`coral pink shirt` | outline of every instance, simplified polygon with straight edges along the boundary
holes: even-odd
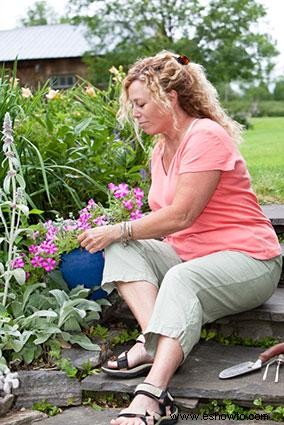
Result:
[[[164,240],[171,245],[183,260],[188,260],[224,250],[240,251],[258,259],[269,259],[281,254],[280,247],[277,237],[269,220],[263,213],[251,188],[249,175],[244,160],[227,132],[217,123],[209,119],[201,119],[196,121],[179,146],[173,158],[166,175],[162,162],[163,146],[160,142],[154,148],[151,162],[152,182],[149,194],[149,203],[151,210],[155,211],[172,203],[175,194],[178,175],[185,173],[213,170],[221,170],[221,177],[216,190],[201,214],[190,227],[167,236]]]

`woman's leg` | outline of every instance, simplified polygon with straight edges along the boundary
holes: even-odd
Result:
[[[181,263],[181,260],[170,246],[164,242],[153,240],[146,240],[144,241],[131,241],[127,247],[123,247],[120,243],[115,243],[106,248],[105,253],[105,266],[102,287],[108,291],[116,287],[120,295],[126,302],[140,326],[143,333],[147,327],[154,308],[159,286],[161,283],[166,272],[174,265]],[[153,359],[145,350],[144,344],[136,343],[129,351],[127,355],[128,363],[130,368],[138,364],[145,363],[151,363]],[[108,361],[108,368],[117,368],[117,362]]]
[[[119,294],[126,303],[141,327],[142,333],[144,332],[150,320],[154,308],[155,302],[157,297],[158,289],[155,285],[146,281],[137,281],[135,282],[116,282],[116,286]]]
[[[124,300],[133,314],[140,326],[143,334],[148,325],[152,314],[157,296],[158,290],[153,284],[145,281],[139,281],[135,282],[116,282],[117,289],[120,295]],[[127,354],[128,364],[129,368],[131,368],[138,364],[149,363],[153,362],[153,357],[148,354],[143,343],[137,343],[131,347]],[[108,361],[108,368],[117,368],[117,361]]]
[[[153,365],[145,381],[146,382],[162,389],[167,389],[170,380],[183,359],[183,353],[180,345],[178,341],[174,339],[162,336],[160,336],[158,342],[157,349]],[[130,412],[135,412],[146,411],[159,413],[159,404],[154,400],[144,395],[139,394],[135,397],[127,410]],[[111,425],[144,425],[144,422],[137,418],[131,418],[121,417],[116,419],[111,420]]]
[[[161,286],[150,322],[146,331],[146,345],[154,355],[153,367],[144,381],[161,388],[166,388],[177,367],[186,357],[199,338],[200,331],[202,324],[230,314],[236,313],[253,308],[263,303],[273,292],[277,285],[281,271],[281,263],[280,259],[264,261],[256,260],[238,252],[223,252],[191,261],[175,266],[168,271]],[[144,410],[159,411],[157,402],[143,395],[137,395],[130,405],[128,411],[132,413],[138,413]],[[111,421],[111,425],[142,425],[144,422],[137,418],[127,418],[123,416]]]

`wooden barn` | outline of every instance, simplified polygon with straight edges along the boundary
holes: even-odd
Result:
[[[9,69],[13,69],[14,62],[17,58],[17,78],[19,78],[21,86],[24,86],[35,89],[49,80],[52,88],[57,89],[62,89],[70,87],[76,82],[78,76],[87,78],[88,69],[82,58],[90,49],[83,28],[69,24],[58,24],[54,25],[49,25],[25,27],[9,30],[0,31],[0,66]]]

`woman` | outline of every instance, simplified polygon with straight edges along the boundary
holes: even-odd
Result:
[[[115,425],[172,424],[177,422],[177,410],[167,389],[170,379],[198,341],[202,325],[222,317],[257,307],[271,296],[279,281],[281,269],[280,245],[269,221],[264,215],[251,189],[249,176],[245,164],[236,146],[241,137],[240,126],[228,117],[219,104],[215,90],[207,80],[201,66],[190,62],[186,57],[163,51],[155,56],[140,60],[131,67],[123,83],[119,116],[121,120],[131,119],[147,134],[156,136],[151,162],[152,182],[149,195],[150,214],[131,223],[124,223],[87,230],[79,238],[80,244],[92,253],[105,248],[105,267],[102,286],[109,292],[115,287],[131,309],[141,328],[142,334],[128,353],[123,353],[116,362],[110,362],[102,370],[112,376],[129,378],[148,372],[145,383],[137,387],[133,401],[111,424]]]

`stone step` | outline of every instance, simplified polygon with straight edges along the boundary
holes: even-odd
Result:
[[[38,423],[41,425],[64,425],[68,424],[77,425],[105,425],[109,424],[111,419],[115,418],[119,414],[119,409],[109,409],[101,411],[95,411],[88,407],[80,407],[78,408],[73,408],[67,409],[62,413],[54,417],[42,420]],[[202,419],[201,414],[199,418],[189,413],[181,413],[178,424],[192,424],[192,422],[202,425],[208,425],[208,419]],[[240,424],[240,420],[238,421],[222,419],[218,420],[214,420],[214,424],[219,425],[229,425]],[[278,424],[277,422],[266,420],[250,420],[249,424],[269,425]],[[192,415],[192,418],[189,416]]]
[[[284,205],[272,204],[270,205],[264,205],[263,204],[262,209],[265,214],[270,220],[275,230],[278,234],[284,233]]]
[[[278,287],[275,292],[268,301],[258,308],[245,312],[225,317],[214,322],[210,327],[225,336],[233,335],[245,338],[259,339],[267,337],[273,337],[284,341],[284,287]]]
[[[282,269],[282,273],[280,279],[279,286],[284,286],[284,243],[281,243],[282,255],[283,262]]]
[[[284,405],[284,366],[280,372],[280,382],[274,384],[275,367],[271,365],[266,382],[262,380],[264,368],[255,372],[232,379],[222,380],[218,378],[219,373],[224,369],[245,361],[256,361],[259,355],[264,350],[260,348],[239,346],[226,346],[211,342],[200,342],[193,350],[187,359],[177,372],[171,381],[170,390],[174,397],[190,399],[195,399],[203,403],[214,400],[231,400],[238,404],[251,407],[254,399],[261,398],[264,405],[270,404],[277,405]],[[96,375],[89,376],[82,381],[82,390],[90,392],[112,392],[133,394],[136,385],[142,382],[144,378],[137,378],[125,380],[119,379],[114,379],[101,372]]]

